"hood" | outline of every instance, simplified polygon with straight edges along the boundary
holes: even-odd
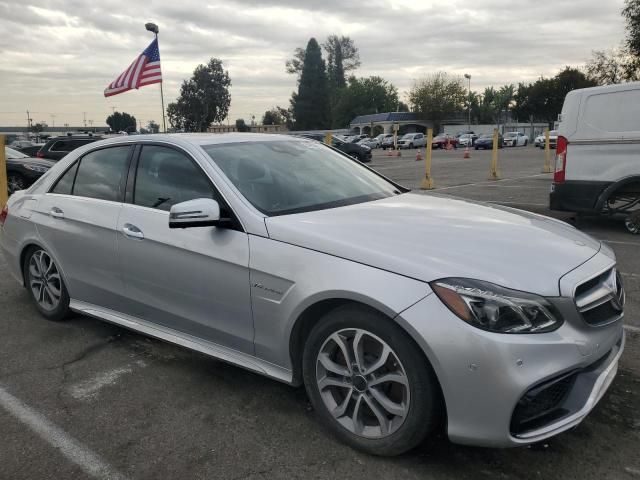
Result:
[[[485,204],[444,196],[408,193],[381,200],[332,209],[266,218],[266,222],[270,238],[351,260],[427,282],[446,277],[464,277],[488,281],[510,288],[550,296],[559,296],[559,280],[563,275],[585,262],[599,251],[601,243],[562,222],[546,217],[506,207]]]

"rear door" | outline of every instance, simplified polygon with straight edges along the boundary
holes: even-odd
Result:
[[[135,184],[131,184],[131,196],[123,207],[118,224],[117,245],[126,293],[124,313],[246,353],[253,354],[253,325],[250,301],[249,274],[249,249],[248,236],[238,224],[231,228],[208,227],[169,229],[169,209],[174,204],[198,198],[213,198],[220,204],[222,217],[234,215],[195,160],[186,152],[173,146],[145,144],[141,146],[137,161],[132,167],[135,172]]]
[[[132,150],[130,144],[100,148],[87,153],[77,161],[61,176],[48,193],[44,194],[38,203],[33,217],[42,241],[61,267],[71,298],[111,309],[118,310],[122,288],[116,253],[116,227],[122,205],[127,172]]]

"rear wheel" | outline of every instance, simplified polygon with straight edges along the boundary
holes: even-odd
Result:
[[[9,173],[7,178],[8,190],[9,195],[10,195],[17,191],[27,188],[27,183],[23,176],[17,173]]]
[[[64,319],[69,313],[69,296],[58,268],[51,256],[43,248],[33,248],[26,256],[23,268],[25,282],[28,290],[36,307],[43,316],[50,320],[59,321]]]
[[[322,422],[347,444],[365,452],[378,455],[398,455],[416,446],[434,429],[438,418],[439,388],[432,369],[413,341],[396,325],[381,314],[358,306],[345,306],[330,312],[313,328],[305,345],[303,360],[303,377],[309,397]]]

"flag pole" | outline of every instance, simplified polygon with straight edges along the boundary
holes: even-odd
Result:
[[[161,105],[162,110],[163,130],[165,134],[167,132],[166,127],[165,110],[164,105],[163,84],[163,80],[160,81]],[[145,26],[146,30],[153,32],[157,41],[158,37],[159,29],[157,25],[153,23],[146,23]],[[159,43],[158,46],[159,49]]]

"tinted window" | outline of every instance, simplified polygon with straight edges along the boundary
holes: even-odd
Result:
[[[73,190],[73,195],[105,200],[116,201],[121,201],[125,178],[129,150],[130,146],[120,146],[93,151],[84,156],[80,161]]]
[[[243,195],[259,210],[269,215],[277,215],[330,208],[384,198],[400,193],[395,186],[352,160],[316,142],[300,140],[296,141],[273,141],[217,144],[202,147]]]
[[[171,148],[156,146],[144,146],[141,153],[137,172],[134,195],[134,203],[137,205],[165,210],[169,210],[174,204],[198,198],[214,198],[213,190],[204,174],[186,154]]]
[[[77,168],[77,161],[72,167],[68,169],[66,173],[58,180],[56,184],[52,190],[52,193],[66,194],[69,195],[72,193],[73,182],[74,180]]]
[[[73,150],[78,145],[73,145],[73,142],[68,140],[64,140],[60,141],[54,142],[50,149],[52,151],[61,151],[68,152]]]

